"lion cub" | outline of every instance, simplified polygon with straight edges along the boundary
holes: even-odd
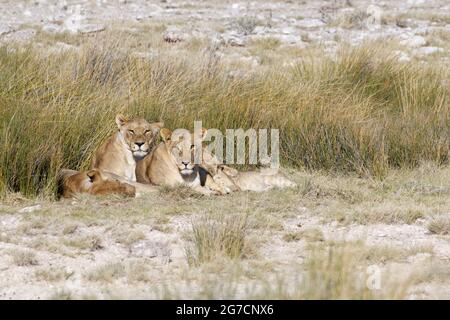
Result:
[[[101,171],[95,169],[87,171],[78,171],[66,169],[62,169],[59,173],[60,191],[61,195],[65,198],[71,198],[79,194],[85,193],[93,195],[108,195],[115,194],[130,197],[134,197],[136,193],[136,188],[132,185],[114,180],[109,180],[104,177]]]
[[[91,164],[91,169],[98,169],[102,171],[112,173],[129,181],[136,182],[136,161],[142,159],[150,152],[153,145],[159,134],[160,129],[164,126],[162,122],[152,123],[148,123],[145,119],[137,118],[130,120],[118,113],[115,120],[119,130],[104,142],[96,152]]]
[[[235,169],[221,164],[213,176],[214,181],[218,184],[234,190],[262,192],[275,188],[284,188],[295,187],[296,183],[286,178],[275,169],[266,168],[262,168],[259,172],[257,171],[239,172]]]

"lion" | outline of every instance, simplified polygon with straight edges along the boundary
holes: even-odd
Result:
[[[194,137],[189,131],[182,129],[177,129],[173,131],[167,128],[164,128],[159,132],[163,140],[147,157],[137,163],[136,172],[137,182],[158,185],[166,185],[170,187],[174,187],[178,185],[184,185],[206,195],[215,194],[225,194],[230,192],[227,188],[217,185],[207,171],[199,165],[194,163],[195,146]],[[206,129],[202,129],[202,133],[200,139],[203,140],[206,134]]]
[[[85,171],[78,171],[67,169],[61,169],[58,175],[60,186],[60,194],[65,198],[71,198],[84,193],[94,195],[113,195],[111,194],[121,195],[127,197],[135,197],[136,193],[136,188],[132,185],[115,180],[108,180],[101,171],[96,169]]]
[[[137,118],[129,120],[125,116],[118,114],[115,120],[119,130],[102,144],[96,152],[91,164],[91,169],[97,169],[103,172],[107,172],[118,176],[132,182],[136,182],[136,161],[143,159],[151,150],[158,136],[160,130],[163,126],[163,122],[152,123],[148,123],[145,119]]]
[[[235,169],[225,165],[219,165],[216,172],[213,176],[213,180],[219,185],[223,187],[227,187],[233,190],[247,191],[262,192],[270,190],[274,188],[290,188],[298,186],[295,182],[291,181],[285,177],[275,169],[265,168],[261,168],[260,171],[254,171],[240,172]]]

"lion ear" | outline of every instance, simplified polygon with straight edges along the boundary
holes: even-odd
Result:
[[[98,181],[102,179],[100,172],[98,170],[92,169],[94,170],[90,170],[86,173],[89,178],[90,178],[91,182],[93,182]]]
[[[156,122],[158,123],[154,123],[150,124],[151,129],[154,135],[158,134],[158,133],[164,126],[164,122]]]
[[[128,118],[126,117],[122,114],[117,114],[115,119],[116,123],[117,124],[119,129],[128,122]]]
[[[165,142],[170,140],[171,139],[172,131],[170,129],[166,128],[162,128],[160,131],[160,134],[163,139]]]

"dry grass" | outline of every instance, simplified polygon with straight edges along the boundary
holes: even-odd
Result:
[[[310,56],[305,52],[304,59],[293,67],[270,66],[258,72],[251,72],[238,77],[229,77],[231,70],[214,55],[213,51],[193,50],[178,56],[170,54],[149,59],[134,58],[118,45],[118,41],[103,40],[94,37],[91,44],[85,43],[80,51],[48,56],[42,55],[30,48],[1,47],[0,54],[0,193],[19,191],[28,196],[42,195],[54,197],[56,189],[55,174],[61,166],[75,169],[87,167],[94,151],[105,138],[114,131],[114,116],[118,111],[150,120],[163,119],[168,127],[193,127],[193,120],[202,120],[205,127],[226,128],[281,128],[281,152],[283,165],[344,172],[356,172],[360,175],[383,177],[389,167],[415,167],[424,159],[440,164],[448,163],[449,147],[449,94],[446,70],[436,65],[399,64],[376,43],[353,49],[341,49],[336,60],[316,54]]]
[[[143,240],[146,238],[145,233],[139,230],[135,230],[125,229],[127,230],[116,231],[114,235],[116,242],[128,246],[132,245],[132,244],[141,240]]]
[[[14,250],[10,252],[10,253],[13,263],[18,266],[33,266],[38,265],[38,261],[35,253],[31,251],[18,250]]]
[[[296,241],[303,240],[311,242],[318,241],[324,241],[324,237],[323,233],[320,229],[314,228],[309,228],[304,230],[295,232],[290,232],[286,233],[283,237],[283,240],[287,242],[292,242]]]
[[[256,27],[256,26],[260,24],[260,21],[255,17],[250,15],[246,15],[246,16],[239,17],[233,20],[232,24],[237,31],[245,35],[251,35]]]
[[[63,245],[83,250],[88,250],[92,251],[99,250],[103,248],[102,240],[99,236],[93,235],[90,235],[86,236],[77,236],[65,237],[61,240]]]
[[[277,273],[273,271],[255,272],[248,270],[241,264],[224,264],[223,260],[218,261],[216,268],[221,271],[212,273],[210,264],[203,267],[201,276],[193,286],[184,286],[180,283],[165,286],[158,291],[157,298],[170,299],[179,299],[187,296],[194,299],[401,299],[406,297],[407,290],[412,283],[410,277],[402,280],[390,277],[388,272],[381,272],[381,285],[380,289],[370,287],[371,282],[370,263],[365,257],[369,249],[362,244],[350,243],[327,244],[313,245],[308,249],[305,263],[298,265],[292,262],[290,272]]]
[[[70,223],[66,225],[65,225],[62,231],[62,233],[63,235],[67,235],[75,233],[79,228],[79,225],[75,223]]]
[[[439,25],[443,25],[444,26],[450,22],[450,14],[443,12],[435,12],[425,11],[418,9],[413,10],[409,10],[398,15],[387,15],[383,17],[384,23],[389,23],[393,21],[403,21],[407,19],[421,20],[426,21],[430,21]]]
[[[411,280],[396,281],[389,277],[389,273],[380,273],[380,288],[371,287],[370,260],[367,260],[367,254],[374,248],[366,247],[362,244],[352,243],[328,243],[319,245],[315,244],[310,247],[308,257],[303,269],[298,270],[297,276],[278,276],[274,282],[263,284],[261,293],[256,295],[256,298],[273,299],[350,299],[354,300],[367,299],[401,299],[405,297],[407,288],[411,285]]]
[[[111,283],[118,279],[125,277],[129,282],[134,283],[146,283],[150,281],[148,261],[140,260],[133,260],[126,263],[111,263],[100,266],[95,268],[86,274],[85,273],[85,278],[90,281],[109,283]]]
[[[136,283],[142,283],[142,282],[146,283],[151,281],[151,279],[149,275],[149,269],[146,261],[135,261],[131,263],[130,263],[126,270],[127,276],[128,281]]]
[[[336,244],[325,248],[325,250],[313,249],[310,257],[307,263],[307,271],[304,281],[306,285],[304,296],[310,299],[387,299],[400,298],[405,295],[406,283],[396,287],[391,280],[385,277],[384,282],[384,287],[379,290],[368,288],[369,273],[361,262],[365,251],[363,247],[345,244]]]
[[[391,170],[383,181],[359,178],[355,175],[288,170],[290,178],[299,184],[298,188],[260,193],[241,192],[222,197],[179,197],[175,194],[162,196],[157,194],[131,200],[126,199],[86,197],[76,201],[60,202],[41,201],[44,210],[28,215],[16,215],[18,208],[32,204],[34,200],[9,200],[2,204],[8,225],[0,226],[0,235],[14,240],[14,247],[39,249],[39,267],[10,267],[5,272],[14,272],[30,281],[25,283],[42,287],[43,281],[56,284],[72,283],[81,278],[80,286],[87,289],[71,289],[71,298],[81,298],[87,294],[94,294],[99,298],[235,298],[279,298],[300,299],[319,298],[339,299],[410,298],[410,292],[425,287],[435,291],[436,286],[448,287],[448,275],[444,269],[433,271],[422,265],[445,250],[447,236],[438,234],[426,234],[427,224],[435,218],[444,217],[450,205],[450,170],[427,163],[414,170]],[[148,248],[160,241],[172,251],[169,260],[162,251],[140,253],[135,250],[131,255],[126,244],[142,237],[144,233]],[[369,265],[378,265],[382,270],[382,291],[367,289],[364,285],[368,275],[366,271]],[[88,235],[101,235],[103,249],[91,252]],[[423,217],[416,219],[413,226],[402,226],[407,220],[408,212],[421,212]],[[328,214],[339,211],[349,218],[341,223],[328,220]],[[167,234],[155,230],[154,225],[171,227]],[[49,296],[54,290],[45,288],[41,296]],[[63,246],[64,240],[74,240],[74,246]],[[355,241],[346,243],[338,242],[341,236]],[[417,269],[411,284],[406,276]],[[0,251],[12,246],[8,243],[0,243]],[[73,270],[74,275],[65,274],[66,266]],[[365,210],[371,213],[354,218]],[[26,232],[16,232],[22,224]]]
[[[34,274],[36,279],[40,281],[54,282],[59,281],[67,280],[69,277],[73,275],[73,273],[65,269],[67,268],[57,267],[43,268],[45,267],[38,269],[34,272]]]
[[[362,9],[356,9],[356,10],[339,14],[333,15],[329,15],[328,19],[326,19],[329,25],[332,26],[340,27],[348,29],[361,29],[365,27],[367,20],[369,16],[366,10]]]
[[[379,223],[390,224],[414,224],[417,220],[425,217],[425,214],[421,211],[417,209],[410,209],[403,205],[399,207],[392,206],[389,208],[384,207],[366,208],[360,208],[351,213],[341,211],[336,214],[336,219],[345,224],[355,223],[360,224],[375,224]]]
[[[450,216],[443,216],[441,217],[437,217],[433,219],[432,220],[428,225],[428,229],[431,233],[443,235],[447,235],[450,234]]]
[[[193,243],[186,247],[186,254],[189,265],[198,265],[212,260],[217,257],[228,257],[232,259],[236,259],[243,256],[246,243],[247,221],[247,216],[231,215],[233,216],[220,216],[217,218],[208,217],[204,218],[199,221],[192,222],[192,232],[189,236]]]
[[[110,263],[96,268],[88,273],[86,275],[87,280],[91,281],[106,282],[111,282],[126,275],[125,266],[121,263]]]
[[[449,160],[449,103],[448,70],[432,63],[428,65],[400,64],[377,43],[339,51],[336,60],[309,50],[289,52],[289,58],[301,58],[301,62],[284,68],[272,61],[256,71],[230,76],[234,68],[203,47],[207,44],[197,40],[190,44],[176,44],[184,54],[161,54],[150,59],[136,58],[116,42],[93,37],[92,42],[83,44],[80,51],[48,56],[29,48],[0,48],[0,192],[3,196],[2,211],[13,213],[31,201],[17,197],[18,193],[41,199],[45,210],[23,217],[16,230],[1,230],[0,241],[14,241],[46,252],[85,259],[83,269],[76,270],[94,285],[130,283],[137,287],[153,285],[155,270],[159,281],[175,284],[192,281],[193,289],[186,294],[190,298],[299,298],[347,299],[404,298],[409,282],[396,283],[387,278],[382,291],[368,290],[366,268],[370,264],[403,263],[417,253],[433,254],[429,247],[403,248],[354,244],[331,244],[324,240],[325,229],[311,228],[296,232],[295,225],[285,229],[286,219],[316,219],[345,228],[354,223],[370,228],[370,224],[419,224],[428,220],[430,232],[442,235],[448,234],[448,222],[431,218],[448,211],[450,190],[448,169],[443,167]],[[81,197],[73,203],[51,203],[56,191],[55,175],[60,167],[87,168],[95,148],[116,129],[113,119],[117,111],[151,120],[163,118],[168,127],[192,127],[193,120],[203,120],[204,127],[231,128],[280,128],[282,162],[284,166],[307,169],[291,174],[300,186],[291,190],[273,191],[264,194],[240,193],[207,199],[184,188],[161,188],[160,194],[144,199],[125,199]],[[91,256],[106,256],[112,252],[122,255],[111,261],[129,258],[123,247],[148,237],[140,230],[148,227],[155,234],[171,237],[189,217],[193,224],[179,244],[187,256],[162,267],[158,259],[141,259],[92,267]],[[315,247],[304,252],[307,262],[297,265],[295,260],[279,261],[264,251],[269,241],[282,238],[289,249],[311,243]],[[281,48],[280,42],[269,38],[249,42],[249,53],[273,59],[269,52]],[[34,279],[51,282],[63,281],[70,276],[64,268],[41,266],[34,273]],[[31,252],[21,250],[11,254],[14,264],[28,266],[39,262]],[[75,298],[71,291],[56,292],[53,298]],[[163,292],[163,298],[183,296],[182,290]],[[160,39],[150,47],[166,50],[168,45]],[[160,33],[165,29],[164,23],[147,27]],[[120,233],[114,228],[125,223],[131,227]],[[64,41],[79,44],[78,39],[64,36]],[[101,239],[97,234],[99,226],[106,229]],[[255,26],[243,26],[250,34]],[[448,279],[448,273],[442,273],[442,279]]]
[[[60,289],[62,290],[57,290],[54,294],[50,296],[49,300],[70,300],[75,299],[73,293],[68,290],[64,289]]]
[[[264,37],[258,38],[252,40],[249,44],[252,48],[252,49],[263,50],[274,50],[278,48],[282,43],[281,42],[278,38],[268,36]]]

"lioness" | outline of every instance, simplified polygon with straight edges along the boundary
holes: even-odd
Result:
[[[136,182],[136,176],[135,171],[136,167],[136,161],[142,159],[150,152],[154,142],[158,136],[159,130],[163,127],[163,123],[159,122],[150,124],[145,119],[137,118],[129,120],[119,113],[115,119],[119,130],[106,141],[96,152],[91,164],[91,169],[98,169],[102,171],[111,173],[126,179],[126,180]]]
[[[295,187],[296,183],[290,180],[285,177],[275,169],[265,168],[261,168],[259,172],[257,171],[239,172],[235,169],[221,164],[213,177],[214,181],[221,186],[229,188],[233,190],[249,191],[260,192],[267,191],[274,188],[282,188]]]
[[[225,188],[218,185],[213,181],[211,177],[206,177],[207,172],[198,165],[194,163],[194,135],[183,129],[177,129],[173,132],[167,128],[163,128],[160,132],[163,141],[145,158],[137,163],[136,172],[137,181],[143,183],[151,183],[157,185],[166,185],[172,187],[179,185],[184,185],[204,194],[224,194],[229,192]],[[201,139],[205,137],[207,129],[203,129]],[[201,181],[202,178],[207,179],[203,187]]]
[[[61,195],[65,198],[72,198],[78,194],[85,193],[93,195],[107,195],[116,194],[134,198],[136,192],[135,186],[115,180],[109,180],[105,178],[100,170],[78,171],[66,169],[62,169],[59,173],[60,191]]]

